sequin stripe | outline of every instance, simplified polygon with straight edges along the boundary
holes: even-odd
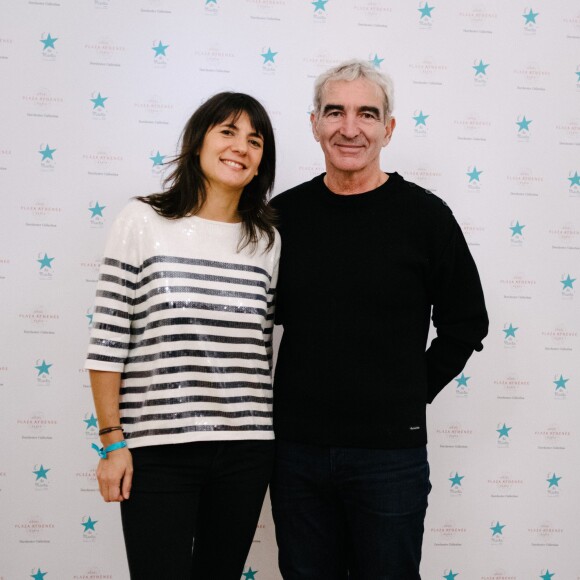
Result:
[[[233,374],[237,373],[244,374],[253,374],[266,376],[270,376],[270,369],[239,367],[221,367],[211,366],[189,365],[181,365],[183,366],[166,367],[158,368],[145,371],[131,371],[123,373],[123,379],[129,379],[142,378],[162,375],[182,373],[195,372],[213,374]]]
[[[131,334],[132,330],[128,327],[122,327],[110,324],[95,322],[92,328],[93,332],[97,330],[100,330],[113,333],[122,334]]]
[[[165,335],[145,339],[141,341],[133,343],[133,349],[136,349],[166,343],[185,341],[193,341],[212,342],[226,344],[246,344],[259,346],[263,346],[264,342],[261,338],[241,337],[204,334],[184,333],[177,334]]]
[[[126,358],[126,365],[130,364],[146,362],[150,362],[158,360],[186,357],[221,358],[235,358],[247,360],[252,360],[267,361],[266,355],[258,353],[250,352],[211,351],[201,350],[182,349],[178,350],[164,351],[146,355],[133,356]]]
[[[137,287],[137,284],[129,280],[116,276],[101,271],[99,275],[99,282],[105,282],[128,288],[134,291]]]
[[[138,274],[141,269],[130,264],[112,258],[104,257],[102,261],[103,264],[117,268],[126,271],[130,272],[133,274]]]
[[[97,313],[124,319],[129,319],[129,312],[123,311],[116,309],[98,305],[94,308],[94,313]]]
[[[144,270],[153,264],[162,263],[171,263],[209,267],[218,269],[243,271],[259,273],[267,277],[268,281],[271,278],[267,271],[260,267],[244,264],[232,263],[200,259],[171,256],[153,256],[147,259],[142,263],[141,270]]]
[[[273,431],[273,427],[271,423],[269,424],[228,425],[190,425],[182,427],[174,427],[154,429],[143,430],[131,432],[125,432],[125,439],[136,439],[140,437],[163,435],[172,435],[192,432],[209,431],[243,432],[254,431]],[[120,422],[123,423],[123,417]]]
[[[166,406],[190,403],[234,404],[245,403],[272,404],[272,397],[258,397],[251,395],[232,397],[218,397],[195,395],[179,397],[168,399],[151,399],[143,401],[128,402],[124,401],[120,403],[120,409],[138,409],[146,407],[162,406]]]
[[[133,306],[136,300],[128,296],[109,291],[98,289],[96,293],[96,297],[100,298],[113,300]]]
[[[264,383],[244,381],[232,381],[228,382],[218,381],[214,382],[194,380],[186,380],[184,381],[161,383],[149,383],[139,386],[123,386],[120,391],[121,395],[130,394],[138,394],[146,392],[163,391],[170,391],[178,389],[192,388],[196,387],[208,389],[255,389],[272,391],[272,387],[271,383]]]
[[[141,335],[150,330],[165,326],[182,325],[191,325],[221,327],[239,330],[253,330],[261,332],[262,328],[261,324],[248,322],[238,322],[229,320],[207,319],[203,319],[191,317],[179,317],[175,318],[167,318],[149,322],[143,327],[133,326],[131,329],[131,335]]]
[[[239,298],[267,302],[267,299],[265,295],[242,292],[230,291],[219,289],[185,286],[163,286],[158,288],[155,288],[140,296],[132,301],[132,305],[139,305],[155,296],[166,294],[187,294],[191,295],[200,294],[215,296],[234,298]]]
[[[117,357],[102,355],[90,352],[87,355],[87,359],[92,360],[114,363],[119,364],[123,364],[126,360],[122,357]]]
[[[157,421],[186,419],[194,417],[214,417],[236,419],[249,417],[270,418],[274,415],[271,411],[245,410],[246,411],[224,411],[204,410],[193,411],[162,413],[143,415],[136,417],[124,417],[124,424],[138,424],[142,422]]]
[[[232,284],[238,285],[255,286],[263,288],[267,288],[267,283],[262,280],[256,280],[248,278],[235,278],[224,276],[201,274],[196,272],[178,271],[169,271],[161,270],[144,277],[137,283],[136,288],[140,288],[158,279],[171,279],[178,278],[199,280],[209,282]]]
[[[187,308],[189,309],[213,311],[236,314],[247,314],[265,317],[266,313],[265,309],[257,308],[246,306],[235,306],[224,304],[216,304],[192,301],[188,300],[177,300],[165,303],[150,305],[143,311],[134,313],[130,316],[132,321],[137,321],[149,317],[152,313],[170,310]]]
[[[129,341],[125,343],[111,340],[108,338],[103,338],[91,337],[89,345],[95,345],[107,348],[123,349],[124,350],[128,349],[130,344]]]

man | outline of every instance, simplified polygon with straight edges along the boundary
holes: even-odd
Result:
[[[462,369],[487,333],[488,320],[477,270],[459,227],[447,205],[430,192],[380,169],[380,151],[389,143],[395,124],[391,81],[364,62],[349,61],[323,74],[316,80],[312,130],[325,155],[326,173],[277,196],[272,203],[279,214],[282,248],[276,322],[284,326],[274,385],[274,424],[277,440],[277,463],[271,490],[281,571],[285,580],[383,579],[418,580],[425,512],[430,488],[426,446],[426,406]],[[431,314],[438,335],[425,351]]]

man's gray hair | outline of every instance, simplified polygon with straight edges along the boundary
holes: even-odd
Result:
[[[377,85],[381,90],[384,96],[384,112],[386,119],[390,118],[394,107],[394,91],[393,82],[390,76],[380,72],[369,63],[365,61],[353,59],[340,64],[319,75],[315,82],[314,89],[314,114],[319,115],[322,99],[322,94],[327,84],[334,81],[352,81],[362,78]]]

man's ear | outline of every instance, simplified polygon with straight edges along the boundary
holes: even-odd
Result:
[[[310,120],[311,124],[312,132],[316,141],[319,142],[319,136],[317,128],[317,116],[314,112],[310,112]]]
[[[396,120],[394,117],[390,117],[387,121],[385,127],[385,135],[382,146],[385,147],[390,141],[394,130],[396,126]]]

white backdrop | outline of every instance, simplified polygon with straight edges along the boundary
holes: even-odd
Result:
[[[313,79],[322,71],[348,57],[366,58],[395,77],[397,128],[382,165],[434,191],[449,203],[464,231],[481,271],[492,323],[484,347],[428,410],[433,491],[424,542],[423,578],[430,580],[579,580],[580,391],[580,167],[580,7],[575,0],[432,0],[53,0],[0,0],[0,232],[1,336],[0,371],[0,580],[128,579],[117,506],[101,502],[94,474],[97,431],[87,373],[82,371],[98,267],[107,231],[116,213],[130,197],[159,190],[164,161],[171,158],[185,120],[206,97],[222,89],[250,92],[265,103],[275,124],[279,155],[277,193],[322,171],[323,157],[309,130]],[[243,576],[245,580],[278,579],[270,508],[266,505]]]

